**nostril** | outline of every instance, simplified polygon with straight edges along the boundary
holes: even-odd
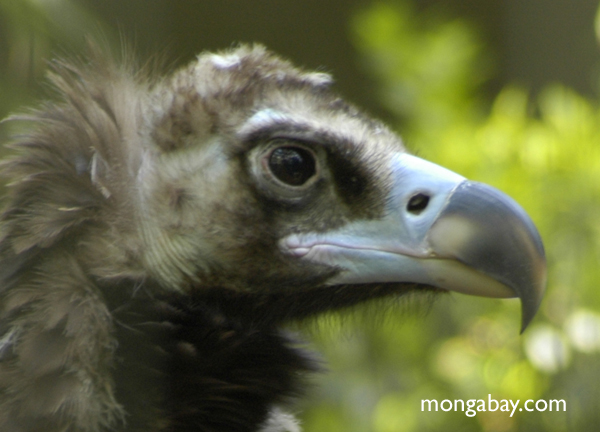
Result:
[[[430,199],[429,195],[422,193],[418,193],[410,198],[407,205],[407,212],[418,215],[424,210],[425,210],[428,205]]]

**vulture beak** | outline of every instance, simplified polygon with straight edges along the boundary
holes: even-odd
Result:
[[[333,285],[396,282],[420,283],[467,294],[498,298],[519,297],[522,304],[522,332],[527,327],[537,311],[545,290],[546,278],[546,264],[543,246],[539,233],[528,215],[512,198],[485,184],[470,181],[442,167],[405,153],[394,155],[391,164],[392,185],[387,197],[386,214],[382,219],[355,221],[335,230],[321,233],[294,234],[283,239],[282,246],[285,251],[301,259],[337,268],[341,271],[327,283]]]

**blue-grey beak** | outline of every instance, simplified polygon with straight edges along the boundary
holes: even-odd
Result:
[[[409,282],[426,284],[453,291],[489,297],[519,297],[522,304],[522,331],[527,327],[539,307],[546,286],[546,261],[542,242],[536,227],[522,208],[509,196],[487,185],[470,181],[444,168],[402,152],[392,159],[390,170],[393,182],[385,216],[381,219],[352,222],[336,230],[323,233],[294,234],[282,240],[284,250],[303,259],[340,269],[339,274],[328,282],[333,285],[384,282]]]

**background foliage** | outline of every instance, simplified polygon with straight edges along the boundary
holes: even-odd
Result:
[[[520,311],[518,302],[446,296],[431,305],[427,299],[416,299],[392,309],[374,324],[347,316],[326,316],[318,322],[311,338],[323,353],[332,372],[318,378],[302,415],[305,430],[337,432],[480,431],[484,432],[594,430],[600,423],[600,290],[600,105],[597,99],[583,96],[558,82],[532,97],[526,89],[507,82],[490,101],[480,87],[494,74],[494,62],[472,23],[437,11],[417,11],[410,0],[389,1],[358,9],[347,26],[365,69],[377,83],[378,101],[388,110],[411,151],[473,179],[492,184],[517,199],[533,217],[545,241],[549,268],[548,290],[537,319],[522,337],[518,336]],[[82,47],[80,34],[98,33],[111,42],[119,36],[77,1],[0,0],[0,116],[26,105],[38,96],[45,64],[59,46],[76,51]],[[489,393],[495,399],[566,399],[568,412],[518,412],[512,417],[502,412],[481,412],[470,418],[459,412],[421,412],[421,399],[486,399]],[[0,137],[9,133],[7,126],[1,128]],[[416,304],[422,313],[408,312]]]
[[[522,338],[518,337],[517,305],[512,302],[459,298],[456,303],[441,299],[426,317],[390,317],[385,326],[368,333],[362,326],[352,331],[361,335],[331,348],[332,335],[323,344],[334,370],[348,370],[347,374],[335,376],[329,388],[343,388],[334,394],[326,392],[309,414],[314,430],[365,431],[547,431],[592,430],[600,424],[598,411],[600,370],[600,264],[600,111],[597,100],[588,100],[560,83],[546,88],[535,99],[528,96],[527,90],[509,84],[489,103],[479,97],[479,87],[489,75],[492,63],[471,24],[460,20],[447,20],[437,14],[415,12],[409,2],[378,3],[358,14],[352,24],[354,40],[371,72],[378,78],[380,101],[399,118],[397,125],[409,147],[421,155],[468,177],[497,186],[522,204],[535,221],[545,241],[549,268],[548,292],[538,316]],[[420,413],[420,399],[485,399],[489,393],[495,399],[566,399],[568,412],[517,412],[513,417],[501,412],[483,412],[470,419],[462,413]],[[323,410],[342,410],[344,415],[326,417]],[[353,364],[360,356],[369,369]]]

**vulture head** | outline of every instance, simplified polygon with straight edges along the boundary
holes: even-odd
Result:
[[[5,432],[198,431],[296,432],[300,426],[280,408],[298,391],[302,376],[317,366],[280,327],[285,323],[376,298],[421,291],[438,292],[453,291],[490,297],[520,297],[523,329],[536,313],[545,287],[544,250],[536,228],[520,206],[503,193],[409,154],[398,135],[333,94],[329,75],[300,70],[259,46],[243,46],[222,53],[204,53],[188,66],[165,77],[155,77],[95,53],[87,62],[55,62],[49,77],[59,97],[32,112],[11,118],[26,124],[26,132],[13,140],[14,156],[4,161],[0,171],[9,183],[0,225],[0,430]]]

